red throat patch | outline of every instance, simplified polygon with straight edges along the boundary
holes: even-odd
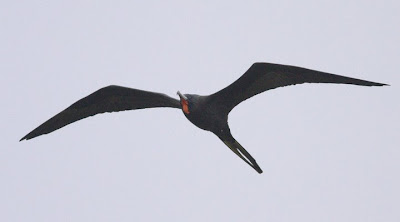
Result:
[[[185,100],[181,100],[182,109],[184,113],[189,114],[190,112],[189,113],[188,102]]]

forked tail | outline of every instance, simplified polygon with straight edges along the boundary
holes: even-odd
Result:
[[[261,168],[258,165],[256,161],[240,144],[231,136],[231,138],[220,138],[232,151],[244,161],[248,164],[259,173],[261,174],[263,172]]]

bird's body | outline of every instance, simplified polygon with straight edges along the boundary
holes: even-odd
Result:
[[[111,86],[105,87],[76,102],[66,109],[50,119],[26,135],[20,140],[29,139],[52,132],[64,126],[84,118],[101,113],[149,108],[162,107],[178,108],[182,110],[187,119],[199,128],[212,132],[217,136],[237,155],[259,173],[263,173],[261,169],[253,158],[234,138],[231,134],[228,123],[228,114],[236,105],[245,100],[265,91],[279,87],[305,83],[326,83],[349,84],[365,86],[382,86],[386,84],[367,81],[323,72],[292,66],[267,63],[255,63],[237,80],[227,87],[213,94],[207,96],[203,96],[191,94],[181,94],[178,90],[179,100],[174,99],[164,94],[117,86]]]
[[[183,112],[187,119],[195,125],[200,128],[204,130],[210,131],[215,133],[226,127],[227,127],[227,115],[220,115],[220,110],[217,105],[211,101],[209,97],[205,96],[201,96],[192,94],[185,94],[189,101],[189,113]]]

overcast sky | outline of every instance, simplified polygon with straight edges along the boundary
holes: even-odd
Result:
[[[0,155],[0,221],[7,221],[215,221],[400,221],[399,201],[400,197],[400,105],[399,101],[400,69],[400,2],[394,1],[197,1],[4,1],[0,9],[1,136]],[[206,95],[223,88],[241,76],[256,61],[289,64],[378,82],[389,83],[391,87],[363,87],[346,85],[306,84],[270,90],[237,106],[229,116],[231,130],[236,139],[252,154],[264,172],[261,176],[238,158],[215,136],[192,125],[179,110],[166,108],[142,110],[100,115],[80,121],[47,135],[19,143],[21,137],[74,102],[102,87],[113,84],[165,93],[176,98],[176,91]]]

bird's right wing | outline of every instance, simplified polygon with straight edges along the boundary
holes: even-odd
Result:
[[[164,94],[117,86],[109,86],[100,89],[97,91],[81,99],[42,124],[22,138],[20,141],[25,139],[27,140],[45,134],[50,133],[69,124],[87,117],[106,112],[112,112],[158,107],[163,107],[180,108],[180,102]]]
[[[218,104],[224,111],[228,113],[237,105],[241,102],[253,96],[268,90],[291,85],[306,83],[325,83],[348,84],[367,86],[382,86],[387,84],[378,83],[362,80],[338,75],[317,71],[299,67],[268,63],[254,63],[240,78],[225,88],[211,95],[210,100]]]

